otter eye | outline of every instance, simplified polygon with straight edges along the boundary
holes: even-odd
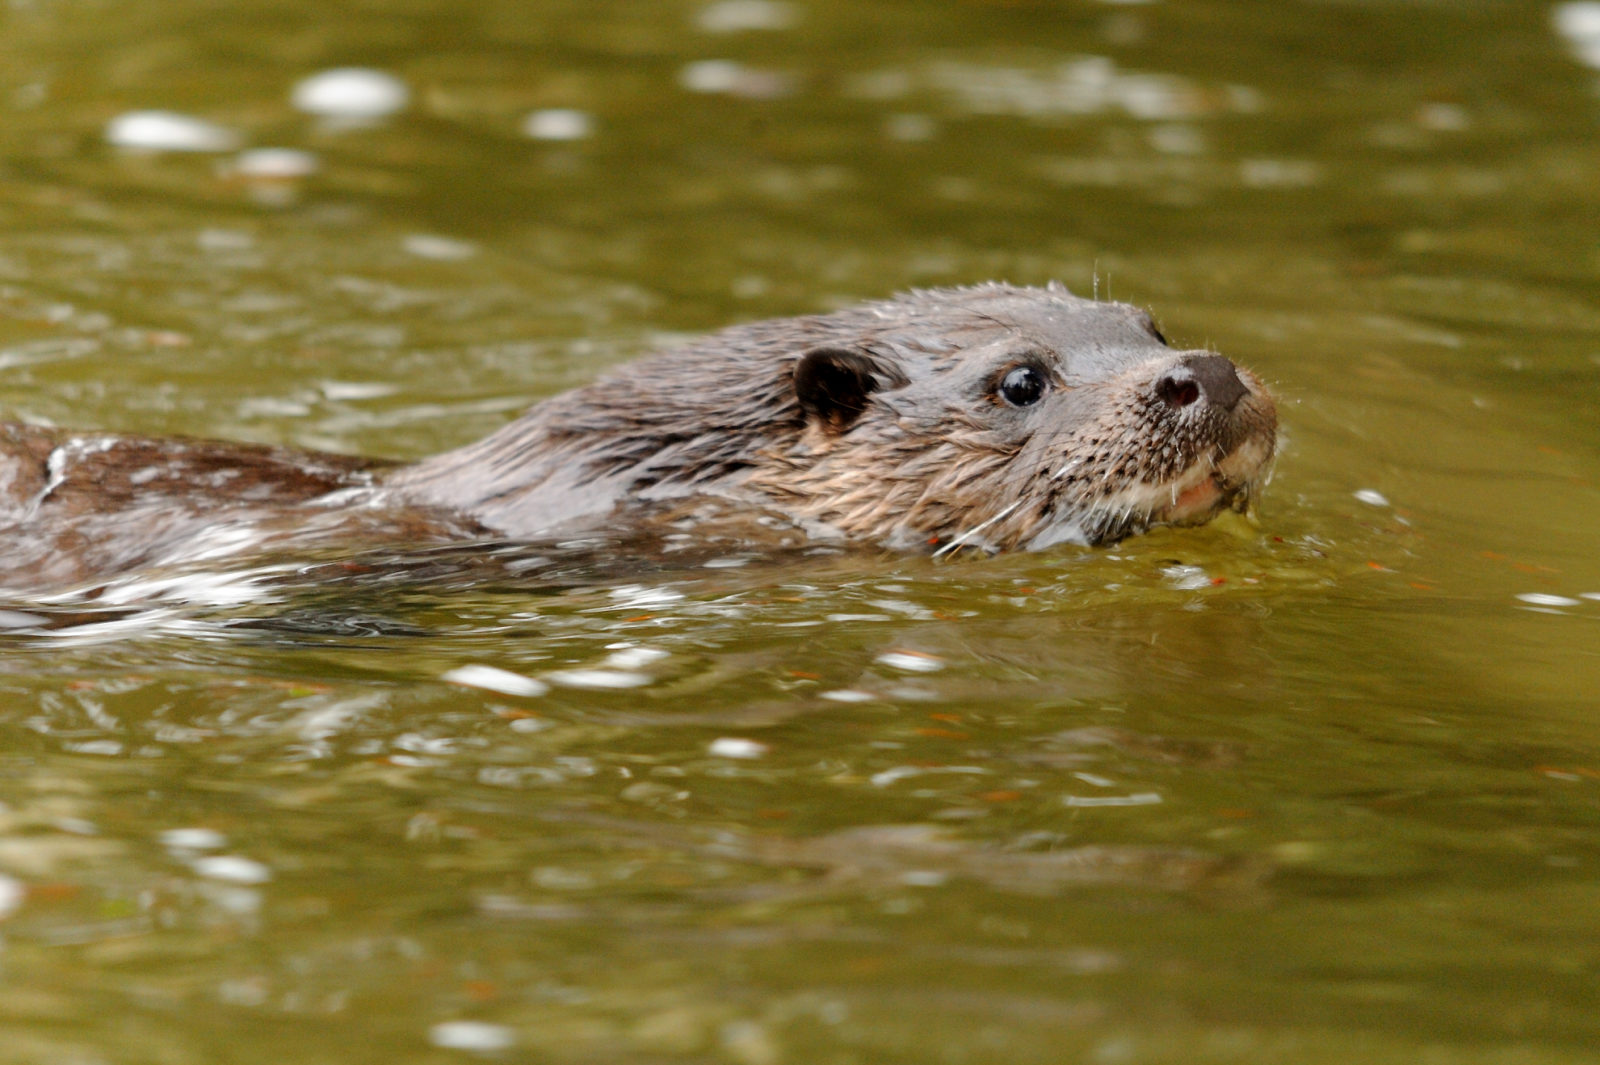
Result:
[[[1038,370],[1029,366],[1020,366],[1009,370],[1001,380],[998,390],[1002,398],[1011,405],[1017,407],[1031,406],[1042,398],[1047,386],[1045,376]]]

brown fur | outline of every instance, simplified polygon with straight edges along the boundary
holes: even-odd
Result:
[[[920,292],[827,315],[742,325],[610,373],[588,386],[554,398],[476,444],[397,472],[388,484],[411,498],[461,510],[513,536],[530,537],[599,521],[625,501],[709,494],[764,506],[856,539],[903,547],[971,538],[997,550],[1069,539],[1099,544],[1165,521],[1202,521],[1222,506],[1244,507],[1264,477],[1274,448],[1276,418],[1273,400],[1251,374],[1236,371],[1244,393],[1231,411],[1202,400],[1179,411],[1156,394],[1159,381],[1194,354],[1170,350],[1143,310],[1073,297],[1064,288],[1032,289],[995,284]],[[1215,470],[1218,507],[1170,514],[1148,500],[1181,478]],[[1015,410],[997,396],[995,386],[1007,369],[1033,364],[1050,379],[1050,391],[1034,406]],[[863,395],[828,395],[808,406],[794,382],[818,353],[834,368],[825,383],[848,391],[851,373],[861,375]]]
[[[546,401],[484,440],[411,466],[247,444],[70,433],[30,426],[0,425],[0,586],[41,587],[103,577],[131,569],[263,550],[380,541],[431,542],[486,536],[526,539],[608,527],[637,504],[704,497],[784,515],[813,532],[899,547],[972,544],[997,550],[1113,540],[1162,522],[1191,523],[1248,503],[1265,477],[1275,440],[1275,405],[1255,377],[1208,353],[1172,351],[1140,309],[1074,297],[1058,286],[1036,289],[991,285],[919,292],[830,314],[741,325],[612,371],[589,385]],[[1008,404],[1002,382],[1023,366],[1045,383],[1037,403]]]

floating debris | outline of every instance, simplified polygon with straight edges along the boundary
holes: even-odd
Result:
[[[1361,502],[1377,507],[1391,507],[1390,501],[1378,491],[1370,489],[1362,489],[1353,493],[1354,497]]]

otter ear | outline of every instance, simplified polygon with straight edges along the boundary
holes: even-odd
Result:
[[[799,405],[809,420],[815,420],[830,432],[839,433],[849,428],[865,410],[870,394],[882,387],[885,378],[892,378],[877,361],[866,355],[839,348],[818,348],[803,354],[795,368],[793,378]]]

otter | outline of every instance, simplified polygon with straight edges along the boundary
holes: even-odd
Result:
[[[34,587],[99,579],[125,571],[289,547],[382,540],[425,544],[470,539],[535,540],[609,528],[654,504],[703,498],[780,516],[806,532],[905,550],[1034,550],[1062,543],[1107,544],[1158,525],[1201,524],[1225,509],[1248,509],[1268,476],[1277,438],[1275,402],[1257,377],[1210,350],[1174,350],[1142,308],[1074,296],[1059,282],[1040,288],[992,284],[922,290],[832,313],[740,325],[607,372],[590,384],[546,400],[479,442],[409,464],[259,445],[86,433],[0,423],[0,587]]]

